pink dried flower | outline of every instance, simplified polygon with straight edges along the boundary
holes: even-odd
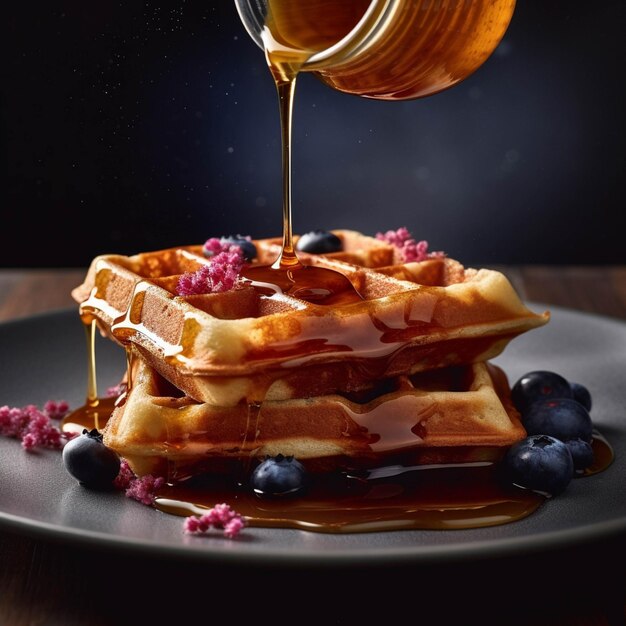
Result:
[[[133,479],[125,492],[126,496],[136,500],[147,506],[151,506],[154,502],[156,496],[156,492],[164,485],[164,478],[160,477],[156,477],[148,474],[141,477]]]
[[[129,487],[131,483],[136,477],[134,473],[131,469],[126,459],[122,458],[120,464],[120,469],[118,475],[114,481],[114,487],[120,490],[125,490]]]
[[[54,401],[50,400],[45,403],[43,407],[43,411],[52,419],[62,419],[69,411],[69,406],[68,402],[63,400],[59,401]]]
[[[69,408],[65,402],[58,403],[48,402],[42,411],[34,405],[28,405],[21,408],[4,406],[0,407],[0,435],[13,438],[21,439],[24,449],[29,450],[39,447],[61,449],[69,439],[73,438],[76,434],[63,432],[52,424],[50,416],[63,416]]]
[[[222,529],[224,536],[231,538],[235,537],[245,526],[245,520],[241,515],[236,512],[226,503],[216,504],[216,505],[205,513],[199,516],[191,516],[186,518],[184,524],[184,532],[188,534],[205,534],[212,528]]]
[[[228,252],[233,244],[227,242],[223,242],[218,238],[214,237],[207,239],[203,246],[203,253],[208,257],[214,256],[222,252]]]
[[[177,287],[177,295],[194,295],[223,292],[232,289],[238,281],[241,270],[244,264],[244,257],[241,247],[232,244],[227,250],[221,251],[211,257],[210,262],[193,272],[187,272],[180,276]]]
[[[148,506],[152,505],[156,496],[156,492],[163,486],[165,482],[164,478],[151,475],[145,475],[141,477],[137,477],[130,467],[126,459],[121,459],[120,468],[118,475],[114,481],[114,487],[125,492],[126,496]]]
[[[21,409],[16,407],[8,407],[7,405],[0,407],[0,432],[3,436],[17,438],[21,437],[22,432],[25,428],[28,422],[28,418],[25,409]]]
[[[224,536],[231,538],[236,536],[245,525],[245,520],[226,504],[218,504],[200,517],[193,516],[186,518],[184,524],[184,531],[191,534],[203,534],[208,532],[210,528],[222,528]],[[145,475],[141,477],[137,477],[130,467],[126,459],[122,459],[119,472],[114,482],[115,488],[125,491],[126,496],[148,506],[152,506],[158,491],[165,483],[164,478],[151,475]]]
[[[442,252],[428,252],[428,242],[423,240],[417,243],[406,227],[400,227],[396,231],[390,230],[384,233],[376,233],[376,239],[385,241],[399,249],[403,262],[417,262],[432,258],[441,258],[446,255]]]
[[[241,530],[245,527],[245,522],[243,518],[239,516],[234,517],[228,522],[224,526],[223,530],[224,534],[227,538],[232,538],[238,535]]]

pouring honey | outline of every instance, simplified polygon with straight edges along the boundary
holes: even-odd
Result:
[[[465,79],[484,63],[500,42],[511,20],[516,0],[305,0],[235,0],[239,14],[248,32],[263,50],[277,89],[280,109],[282,153],[283,238],[281,254],[272,266],[244,268],[242,275],[257,284],[270,285],[270,291],[286,292],[321,304],[347,303],[361,299],[350,282],[331,270],[303,265],[297,255],[292,238],[292,177],[291,173],[293,104],[297,77],[301,71],[310,71],[334,89],[364,97],[389,100],[402,100],[422,97],[442,91]]]

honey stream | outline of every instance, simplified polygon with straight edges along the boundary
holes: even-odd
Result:
[[[104,427],[120,398],[116,397],[99,396],[98,392],[95,345],[97,326],[95,318],[83,314],[82,319],[85,333],[87,361],[87,386],[85,403],[64,417],[61,426],[63,431],[68,432],[82,433],[84,429],[90,430],[95,429],[101,431]]]
[[[292,143],[293,107],[298,74],[303,63],[315,52],[341,39],[359,20],[355,17],[353,22],[347,22],[343,27],[349,30],[332,33],[321,40],[317,40],[313,46],[303,49],[301,41],[285,43],[277,27],[285,22],[284,10],[289,8],[284,2],[269,3],[265,41],[266,57],[277,91],[280,116],[282,172],[282,249],[276,261],[270,266],[247,266],[241,271],[244,277],[250,279],[257,288],[271,296],[272,292],[285,293],[303,300],[325,305],[348,304],[362,299],[353,284],[342,274],[326,268],[304,265],[298,257],[294,245],[292,219]],[[360,17],[358,10],[355,14]]]

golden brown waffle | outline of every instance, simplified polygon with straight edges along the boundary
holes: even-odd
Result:
[[[175,291],[179,276],[210,262],[203,256],[201,246],[188,246],[128,256],[106,255],[94,258],[83,284],[72,291],[84,315],[93,315],[104,334],[130,343],[153,368],[194,400],[231,408],[242,402],[291,400],[365,389],[378,380],[453,365],[485,361],[498,355],[513,337],[548,322],[548,313],[536,314],[524,305],[505,276],[497,271],[467,269],[451,258],[434,258],[422,262],[402,263],[396,247],[353,231],[334,231],[343,242],[343,251],[328,255],[299,254],[304,263],[336,270],[346,275],[362,295],[363,301],[340,306],[314,304],[282,294],[270,297],[259,294],[249,283],[227,292],[181,297]],[[280,239],[257,240],[258,264],[271,264],[280,251]]]
[[[374,385],[358,394],[335,394],[308,398],[263,402],[259,407],[241,403],[234,407],[221,407],[193,401],[160,376],[141,358],[135,362],[134,382],[125,402],[115,409],[104,430],[104,443],[126,458],[137,475],[150,474],[165,476],[171,483],[205,472],[235,473],[244,470],[252,459],[261,459],[266,455],[294,455],[312,472],[369,468],[397,462],[413,464],[496,460],[505,448],[526,435],[510,400],[508,382],[502,370],[491,364],[480,363],[397,377]]]

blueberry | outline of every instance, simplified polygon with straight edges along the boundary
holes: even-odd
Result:
[[[557,373],[549,371],[539,370],[529,372],[520,378],[513,386],[511,390],[511,395],[514,405],[522,415],[536,400],[555,398],[573,398],[573,393],[569,383],[566,379]]]
[[[250,483],[255,493],[259,496],[292,496],[300,494],[307,487],[307,473],[304,466],[292,456],[285,456],[279,454],[275,457],[268,457],[257,466],[251,476]]]
[[[575,471],[581,471],[591,466],[594,461],[594,452],[591,444],[587,441],[578,438],[576,439],[572,439],[565,442],[569,449],[573,459]]]
[[[583,385],[579,383],[575,382],[570,382],[570,387],[572,391],[573,398],[583,405],[587,410],[587,411],[591,411],[592,403],[592,398],[589,390]]]
[[[591,442],[593,426],[590,414],[580,403],[571,398],[556,398],[535,402],[522,416],[522,422],[528,435],[541,434],[549,435],[564,441],[578,438]]]
[[[296,250],[313,254],[327,254],[341,251],[343,247],[341,239],[333,233],[323,230],[314,230],[302,235],[298,240],[296,246]]]
[[[230,235],[228,236],[224,236],[219,239],[221,244],[235,245],[241,248],[245,261],[250,262],[257,256],[257,250],[255,245],[249,238],[239,235]],[[205,248],[203,250],[204,254],[208,257],[212,256],[212,252]]]
[[[573,477],[574,469],[574,463],[569,449],[566,444],[556,438],[545,435],[531,435],[526,438],[512,445],[504,455],[501,467],[504,477],[510,482],[521,487],[552,495],[558,495],[564,491]]]
[[[104,445],[101,434],[95,429],[90,430],[84,429],[82,434],[68,441],[63,449],[62,457],[66,470],[84,486],[94,488],[110,488],[119,472],[121,463],[120,458],[116,452]]]

